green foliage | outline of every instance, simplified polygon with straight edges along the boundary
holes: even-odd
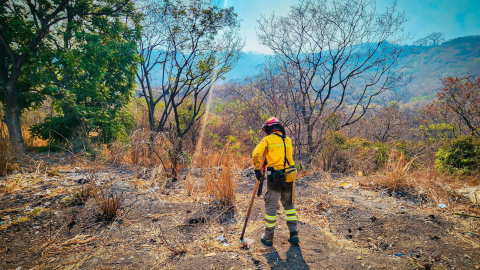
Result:
[[[26,6],[17,5],[15,9],[8,11],[6,5],[0,5],[0,27],[4,39],[7,43],[14,44],[11,48],[14,54],[18,56],[23,53],[30,52],[30,56],[26,59],[16,86],[16,91],[18,94],[19,103],[21,111],[31,108],[37,108],[41,105],[45,98],[45,94],[41,90],[39,86],[45,83],[45,76],[47,71],[45,63],[48,62],[49,55],[46,53],[46,48],[45,44],[38,45],[36,49],[37,54],[32,54],[28,46],[30,41],[34,39],[36,32],[34,21],[30,19],[29,10]],[[9,72],[13,67],[6,54],[1,54],[5,61],[4,64]],[[0,76],[0,84],[7,84],[3,80],[8,78],[9,73],[4,76]],[[5,97],[3,91],[0,91],[0,101],[5,104]],[[48,12],[48,9],[44,11]]]
[[[235,137],[231,135],[227,135],[225,138],[229,147],[235,154],[240,155],[243,150],[241,146],[239,141]]]
[[[181,130],[186,130],[190,124],[190,121],[195,120],[193,121],[198,121],[203,114],[204,113],[202,113],[195,115],[195,107],[193,103],[189,100],[187,100],[179,109],[177,109],[178,113],[177,113],[179,120]]]
[[[418,127],[422,130],[427,130],[444,131],[450,131],[454,130],[454,127],[450,124],[446,123],[443,123],[439,124],[431,124],[427,126],[425,125],[421,125]]]
[[[132,130],[134,126],[133,116],[123,109],[128,103],[134,94],[137,57],[136,52],[136,42],[139,36],[138,20],[133,13],[130,17],[133,24],[128,24],[119,17],[115,16],[95,16],[84,18],[75,17],[67,24],[64,32],[49,36],[47,43],[50,49],[38,53],[49,54],[47,65],[50,72],[46,76],[48,83],[42,92],[53,97],[53,105],[55,114],[46,118],[44,122],[31,127],[32,134],[55,144],[63,144],[75,137],[91,138],[95,141],[107,143],[117,138],[126,138],[128,130]],[[83,7],[88,11],[94,11],[92,7]],[[63,41],[58,43],[55,39]]]
[[[462,137],[455,140],[449,146],[439,149],[436,155],[436,165],[438,170],[442,172],[457,175],[465,175],[472,174],[479,171],[480,167],[480,141],[472,137]]]
[[[387,162],[389,159],[389,155],[392,149],[391,148],[388,144],[380,142],[377,142],[375,145],[375,153],[374,157],[375,163],[381,166],[382,166],[387,163]]]

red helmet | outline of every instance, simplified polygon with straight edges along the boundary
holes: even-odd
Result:
[[[265,121],[264,126],[263,124],[262,129],[264,129],[269,126],[277,125],[281,125],[280,121],[275,117],[273,117],[269,118],[269,119]]]

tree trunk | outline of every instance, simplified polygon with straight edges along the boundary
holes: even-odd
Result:
[[[148,158],[152,158],[153,154],[155,150],[156,134],[155,128],[151,128],[150,131],[149,141],[148,150],[149,148],[148,154]]]
[[[155,105],[149,104],[148,104],[149,124],[150,130],[149,143],[148,150],[149,148],[148,157],[151,158],[152,158],[155,148],[155,144],[157,132],[155,124],[155,116],[154,118],[155,110]]]
[[[307,126],[307,141],[308,153],[308,157],[307,164],[310,165],[313,160],[315,152],[315,148],[313,138],[313,126],[309,124]]]
[[[14,87],[10,86],[6,86],[6,88],[4,92],[5,96],[5,121],[7,125],[9,134],[10,142],[14,150],[19,154],[24,154],[25,150],[24,141],[22,135],[20,121],[20,110],[18,97]]]

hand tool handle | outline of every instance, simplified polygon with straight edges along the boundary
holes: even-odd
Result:
[[[250,203],[245,220],[245,222],[242,231],[241,235],[240,240],[243,241],[245,232],[249,217],[253,203],[255,198],[255,193],[256,195],[259,185],[260,180],[257,180],[255,186],[253,193],[251,197]]]

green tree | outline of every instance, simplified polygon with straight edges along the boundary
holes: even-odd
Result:
[[[20,152],[24,152],[24,144],[21,131],[20,116],[23,104],[29,106],[28,102],[21,102],[22,97],[30,97],[29,93],[35,94],[33,82],[22,84],[22,80],[27,81],[25,75],[27,70],[26,65],[36,63],[35,59],[45,63],[45,59],[39,56],[40,51],[45,45],[44,40],[57,36],[63,32],[68,24],[66,21],[76,18],[100,17],[105,16],[117,18],[124,16],[123,11],[132,10],[133,4],[128,0],[103,0],[99,1],[89,0],[48,0],[42,1],[20,0],[0,0],[0,89],[3,94],[3,101],[5,105],[5,121],[7,125],[12,146]],[[30,65],[31,71],[34,72],[36,65]]]
[[[128,123],[119,119],[129,120],[120,114],[126,113],[122,108],[126,105],[134,93],[137,57],[136,52],[136,41],[140,38],[139,17],[129,9],[131,24],[127,23],[118,16],[113,17],[104,17],[92,16],[84,18],[74,17],[67,19],[64,31],[57,36],[52,36],[44,42],[52,48],[49,66],[49,79],[50,85],[46,88],[49,95],[53,97],[56,116],[48,117],[44,123],[33,126],[31,130],[34,135],[53,142],[62,143],[78,134],[83,138],[88,137],[91,132],[98,132],[97,138],[104,142],[108,142],[120,134]],[[67,15],[72,11],[67,7]]]

